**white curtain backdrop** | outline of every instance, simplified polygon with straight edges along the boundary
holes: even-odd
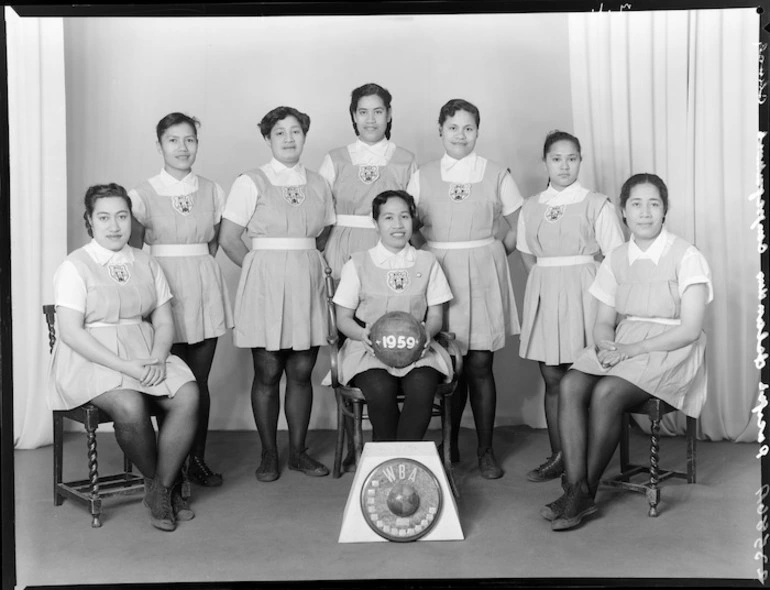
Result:
[[[52,416],[47,404],[46,387],[48,359],[48,340],[41,308],[43,304],[52,302],[52,275],[67,252],[66,145],[66,117],[62,18],[21,18],[9,7],[5,7],[8,52],[9,122],[11,178],[12,317],[14,396],[14,444],[16,448],[32,448],[52,442]]]
[[[759,17],[754,9],[587,13],[569,15],[569,27],[574,130],[583,145],[584,162],[581,182],[617,200],[623,181],[633,174],[647,171],[658,174],[669,187],[670,209],[665,222],[670,231],[695,244],[710,261],[716,298],[709,307],[705,328],[707,334],[708,398],[699,421],[700,435],[706,439],[756,440],[758,431],[751,410],[756,403],[759,375],[753,363],[756,344],[757,275],[761,267],[756,245],[756,233],[749,230],[756,214],[756,204],[747,198],[756,190],[758,42]],[[678,413],[663,424],[669,432],[683,432],[683,416]]]

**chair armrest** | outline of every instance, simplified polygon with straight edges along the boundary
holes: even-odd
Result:
[[[433,339],[446,349],[453,361],[455,375],[458,376],[462,374],[463,362],[463,357],[456,342],[456,335],[452,332],[440,331]]]

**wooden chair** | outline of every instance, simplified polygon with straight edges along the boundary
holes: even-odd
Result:
[[[59,507],[67,497],[88,505],[92,519],[91,527],[101,527],[102,499],[111,496],[144,493],[144,477],[132,472],[132,463],[124,454],[123,472],[99,477],[96,432],[98,425],[114,421],[107,413],[89,402],[71,410],[53,410],[53,468],[54,472],[53,487],[54,505]],[[83,424],[86,430],[89,474],[88,479],[63,482],[63,435],[65,418]],[[56,341],[55,322],[55,305],[44,305],[43,310],[48,328],[49,352],[52,352]],[[184,472],[181,495],[187,499],[190,495],[190,484]],[[158,416],[158,410],[154,410],[153,415]]]
[[[326,268],[326,286],[329,333],[327,339],[330,348],[331,370],[331,380],[337,404],[337,435],[333,473],[333,478],[339,478],[342,472],[341,468],[342,456],[347,431],[346,422],[352,422],[352,441],[348,441],[348,447],[355,453],[356,465],[359,465],[363,446],[363,420],[368,418],[364,409],[366,402],[362,392],[359,388],[340,384],[338,377],[338,359],[339,349],[344,338],[338,331],[334,304],[332,300],[334,293],[334,281],[331,275],[331,270]],[[451,459],[451,396],[456,389],[458,377],[462,370],[462,356],[454,340],[454,334],[442,331],[434,339],[450,353],[454,367],[454,377],[450,383],[442,383],[437,387],[432,412],[432,417],[441,417],[442,431],[442,455],[441,459],[454,495],[459,498],[459,491],[454,480]],[[403,403],[403,396],[399,396],[399,401]]]
[[[687,461],[686,472],[660,469],[659,464],[659,443],[660,421],[664,415],[678,410],[660,399],[651,398],[623,415],[620,443],[620,473],[612,478],[601,480],[606,485],[645,494],[649,504],[649,517],[657,517],[660,494],[658,484],[672,477],[684,479],[690,484],[696,482],[696,419],[690,416],[686,418]],[[629,436],[630,414],[646,414],[651,421],[650,448],[650,467],[629,463]],[[649,474],[649,481],[636,483],[630,481],[631,477],[639,474]]]

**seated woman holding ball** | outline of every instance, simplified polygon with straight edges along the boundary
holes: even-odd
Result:
[[[372,212],[379,238],[378,245],[368,250],[355,253],[342,268],[340,282],[333,299],[336,307],[338,328],[347,338],[340,351],[339,381],[360,388],[367,402],[375,441],[422,440],[429,425],[435,391],[442,378],[451,379],[452,367],[431,345],[432,338],[442,329],[443,305],[452,298],[447,280],[434,255],[410,246],[416,209],[413,197],[403,190],[388,190],[377,195],[372,202]],[[374,323],[385,314],[394,311],[407,312],[423,323],[426,339],[422,353],[417,360],[403,367],[390,366],[375,356],[370,332]],[[397,402],[399,391],[403,392],[405,399],[401,411]]]

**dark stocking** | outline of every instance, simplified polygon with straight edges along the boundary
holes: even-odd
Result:
[[[601,477],[618,445],[622,423],[622,416],[624,411],[642,403],[652,396],[635,385],[619,377],[608,376],[603,378],[594,386],[589,411],[589,424],[587,474],[586,478],[590,489],[595,490]]]
[[[397,396],[399,389],[398,378],[392,375],[383,369],[370,369],[355,376],[352,383],[361,390],[368,406],[368,413],[372,426],[375,441],[393,441],[397,439],[399,418],[400,414],[397,401]]]
[[[210,394],[208,384],[208,380],[217,344],[217,338],[211,338],[194,344],[178,343],[172,346],[171,353],[182,358],[190,368],[195,376],[200,394],[197,427],[193,444],[190,454],[204,459],[210,412]]]
[[[403,407],[398,422],[396,439],[400,441],[419,441],[423,439],[430,422],[436,387],[443,377],[441,373],[431,367],[420,367],[414,369],[401,378],[401,386],[405,397]]]
[[[266,450],[277,451],[277,426],[280,408],[279,387],[281,377],[285,364],[285,356],[279,351],[268,351],[263,348],[252,348],[253,367],[255,372],[251,393],[252,409],[255,422],[261,441],[263,454]]]
[[[189,382],[180,387],[173,398],[163,397],[155,397],[151,399],[163,409],[165,415],[158,437],[158,457],[156,478],[166,487],[170,487],[174,484],[183,462],[190,450],[195,434],[195,420],[198,414],[198,389],[195,382]]]
[[[148,404],[143,394],[132,390],[112,390],[104,393],[91,400],[95,406],[107,412],[113,419],[116,439],[120,447],[129,459],[146,478],[155,478],[157,451],[155,432],[152,425]]]
[[[478,452],[480,456],[487,448],[491,450],[496,407],[496,390],[494,376],[492,372],[493,352],[485,350],[472,350],[464,357],[463,370],[467,381],[468,389],[478,440]]]
[[[312,406],[313,394],[311,379],[311,374],[316,361],[319,347],[313,347],[307,350],[286,350],[286,362],[285,366],[286,376],[285,410],[290,439],[290,454],[294,455],[304,452],[306,445],[306,439]]]
[[[601,377],[588,374],[575,370],[569,370],[560,382],[558,424],[564,462],[568,481],[574,483],[586,477],[588,428],[588,411],[593,387]]]
[[[558,416],[559,398],[559,383],[568,370],[569,364],[555,365],[547,365],[543,362],[539,362],[539,367],[545,383],[545,388],[544,403],[546,420],[552,454],[556,453],[562,449],[559,434]]]

